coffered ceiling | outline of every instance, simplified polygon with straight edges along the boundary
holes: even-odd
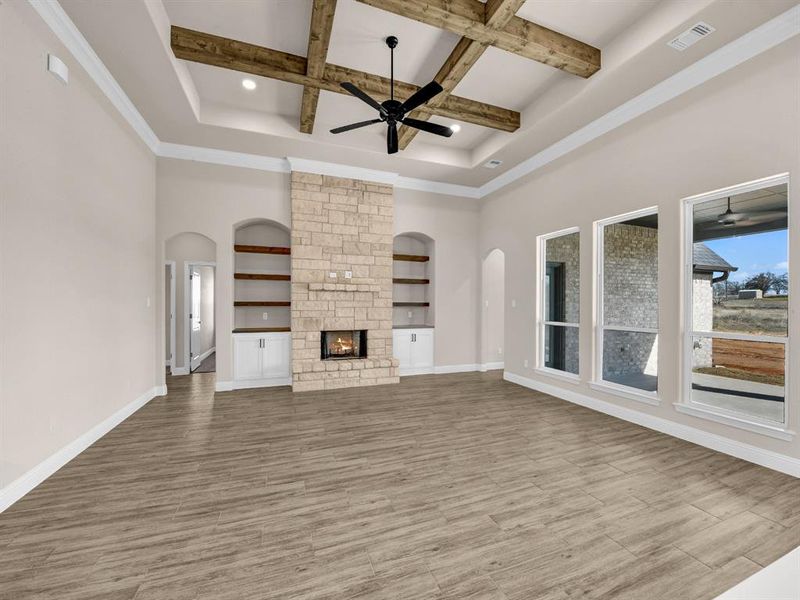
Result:
[[[303,57],[308,54],[313,0],[128,0],[119,3],[102,0],[61,0],[62,6],[162,141],[277,157],[292,156],[397,172],[405,176],[478,186],[793,5],[793,0],[765,0],[733,3],[728,0],[533,0],[499,3],[516,9],[516,18],[535,23],[599,50],[603,57],[600,70],[586,78],[489,44],[451,90],[452,95],[519,113],[520,127],[513,133],[441,115],[430,116],[430,122],[460,125],[460,131],[448,139],[420,132],[396,155],[386,156],[385,126],[378,125],[334,136],[329,128],[375,117],[375,111],[352,96],[321,89],[311,134],[300,132],[303,85],[176,58],[170,36],[173,25]],[[383,40],[390,34],[400,38],[395,54],[395,78],[418,87],[435,78],[462,37],[453,27],[441,28],[410,17],[413,11],[391,11],[394,0],[337,0],[325,62],[352,70],[389,77],[389,52]],[[713,25],[717,31],[682,53],[669,48],[665,42],[701,19]],[[414,1],[405,6],[453,6],[443,0],[427,2]],[[490,159],[501,159],[503,165],[493,171],[480,166]],[[257,88],[249,92],[241,86],[245,76],[255,80]]]

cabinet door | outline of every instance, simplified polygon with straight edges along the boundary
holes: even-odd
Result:
[[[407,368],[411,367],[412,363],[411,349],[412,343],[412,334],[410,330],[393,330],[393,356],[398,359],[400,368]]]
[[[434,361],[434,338],[432,329],[414,330],[414,340],[411,345],[412,368],[428,368],[433,367]]]
[[[287,335],[269,335],[264,338],[264,347],[262,355],[262,378],[289,377],[291,371],[290,362],[291,336]]]
[[[245,380],[260,379],[262,376],[262,358],[261,339],[256,337],[246,337],[234,336],[234,380]]]

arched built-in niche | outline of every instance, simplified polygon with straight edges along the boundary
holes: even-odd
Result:
[[[406,232],[394,237],[393,250],[394,254],[393,269],[393,326],[427,326],[431,327],[435,325],[434,286],[434,260],[435,244],[433,239],[424,234],[416,232]]]
[[[238,224],[234,227],[234,307],[233,332],[262,332],[289,331],[291,322],[290,303],[291,292],[290,283],[291,264],[290,253],[290,231],[280,223],[265,219],[252,219]]]
[[[216,343],[216,242],[203,234],[192,232],[182,232],[167,239],[164,244],[165,261],[174,267],[174,305],[169,309],[173,298],[171,286],[165,281],[165,345],[168,349],[166,354],[173,375],[189,374],[194,361],[195,367],[215,351]],[[190,322],[191,308],[191,282],[190,275],[193,270],[198,273],[198,289],[201,298],[194,324]],[[170,323],[170,312],[173,316]]]
[[[504,367],[505,285],[505,256],[503,251],[497,248],[487,253],[482,262],[481,282],[482,287],[481,302],[481,370],[500,369]]]

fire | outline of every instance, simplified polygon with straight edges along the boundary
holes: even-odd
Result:
[[[352,340],[347,341],[342,339],[341,337],[338,337],[332,345],[334,352],[338,354],[348,353],[352,351],[353,347]]]

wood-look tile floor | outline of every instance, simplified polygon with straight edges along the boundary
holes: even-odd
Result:
[[[169,397],[158,397],[0,516],[0,597],[4,599],[116,600],[339,599],[591,599],[680,600],[712,598],[800,544],[800,480],[795,479],[502,381],[498,373],[405,377],[399,385],[334,392],[291,394],[287,387],[214,394],[211,373],[168,379]]]

